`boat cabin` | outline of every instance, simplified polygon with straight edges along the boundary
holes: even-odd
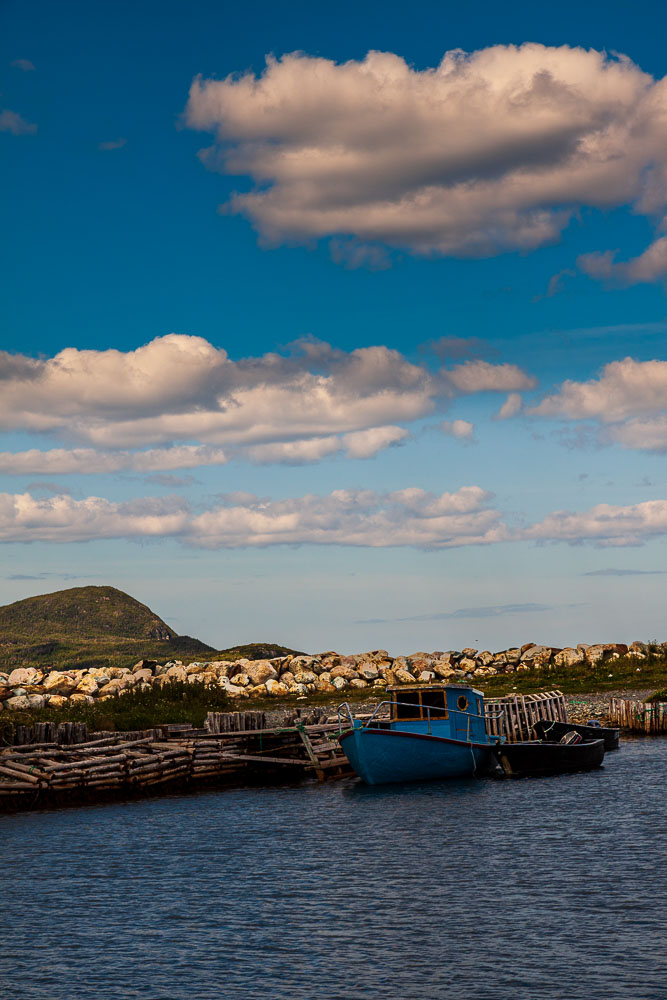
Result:
[[[390,686],[386,688],[390,699],[390,719],[389,726],[392,730],[435,735],[452,739],[484,743],[488,741],[485,723],[483,693],[473,687],[457,684],[416,684],[408,686]]]

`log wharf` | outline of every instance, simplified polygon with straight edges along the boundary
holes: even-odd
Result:
[[[341,721],[320,709],[289,712],[281,726],[267,726],[264,711],[208,713],[204,728],[194,728],[188,723],[160,725],[146,731],[89,733],[83,723],[38,723],[33,726],[15,726],[13,743],[0,749],[0,811],[67,805],[193,789],[298,780],[306,777],[324,781],[352,776],[352,770],[337,738],[341,730]],[[568,721],[563,693],[556,691],[486,700],[487,731],[512,743],[531,738],[532,723],[542,719]],[[357,714],[358,720],[370,717]]]
[[[353,774],[338,741],[339,724],[303,715],[279,727],[267,728],[262,711],[234,713],[209,713],[206,727],[198,730],[188,724],[168,725],[131,733],[96,733],[90,739],[83,725],[65,730],[48,723],[30,727],[17,727],[17,742],[0,750],[0,811],[99,801],[100,799],[134,797],[158,791],[184,790],[209,785],[236,785],[264,781],[268,783],[313,776],[322,781]]]
[[[667,702],[646,702],[624,699],[612,698],[610,704],[610,724],[626,731],[654,735],[667,734]]]

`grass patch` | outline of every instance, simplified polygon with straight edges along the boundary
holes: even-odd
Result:
[[[27,711],[3,712],[0,716],[0,726],[18,724],[31,725],[37,722],[82,722],[87,724],[89,731],[109,730],[114,731],[124,731],[150,728],[155,725],[170,723],[190,722],[196,727],[202,727],[208,711],[233,711],[228,695],[216,685],[208,686],[198,683],[171,682],[142,691],[132,690],[92,704],[82,703],[69,704],[60,708],[48,708]]]

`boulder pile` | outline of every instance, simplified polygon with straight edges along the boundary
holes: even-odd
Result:
[[[470,648],[392,657],[384,649],[348,656],[329,651],[316,655],[286,656],[263,660],[209,661],[182,662],[173,660],[163,664],[143,659],[132,668],[119,667],[61,670],[43,670],[27,667],[0,674],[0,706],[6,710],[34,709],[80,702],[91,703],[134,690],[143,690],[174,681],[216,685],[235,698],[305,696],[312,692],[332,694],[355,689],[383,689],[388,685],[483,679],[500,674],[520,674],[536,669],[566,668],[584,665],[592,666],[624,656],[641,661],[647,657],[647,644],[638,641],[630,644],[581,644],[563,649],[531,643],[494,653]],[[667,653],[667,642],[660,650]]]

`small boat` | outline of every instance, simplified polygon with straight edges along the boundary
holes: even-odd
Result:
[[[545,775],[588,770],[598,767],[602,764],[605,753],[604,739],[583,740],[580,734],[570,730],[557,742],[543,740],[514,743],[505,743],[494,748],[495,755],[506,776],[517,777],[532,775]]]
[[[338,710],[341,727],[339,741],[354,771],[368,784],[374,784],[468,776],[482,774],[494,768],[493,748],[499,739],[486,733],[483,693],[469,686],[449,684],[435,685],[388,686],[390,700],[380,703],[371,717],[365,722],[353,718],[349,705],[343,703]],[[343,720],[346,716],[351,728],[343,732]]]
[[[574,731],[580,734],[584,740],[590,740],[603,739],[605,751],[615,750],[619,748],[619,729],[603,727],[593,719],[584,725],[568,723],[557,721],[541,720],[533,725],[533,729],[538,738],[542,740],[556,741],[561,739],[567,732]]]

